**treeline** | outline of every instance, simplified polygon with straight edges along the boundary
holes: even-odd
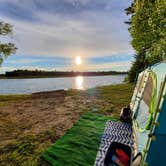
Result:
[[[126,21],[127,24],[129,24],[129,31],[131,35],[132,39],[131,44],[135,50],[136,52],[135,56],[135,60],[129,72],[129,81],[131,82],[135,81],[137,74],[147,67],[151,65],[166,59],[166,0],[133,0],[131,6],[126,9],[126,14],[131,16],[129,21]]]
[[[109,75],[126,74],[128,73],[126,72],[109,71],[90,72],[83,72],[67,71],[48,71],[32,70],[14,70],[16,71],[7,72],[3,75],[4,77],[9,78],[29,78],[33,77],[31,78],[38,77],[68,77],[81,75],[82,76],[96,76]]]

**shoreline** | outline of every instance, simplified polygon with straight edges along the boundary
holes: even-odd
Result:
[[[60,78],[75,77],[81,76],[84,77],[91,77],[106,76],[112,76],[123,75],[127,75],[127,73],[123,73],[121,74],[106,74],[102,75],[104,74],[99,75],[101,74],[95,75],[83,75],[79,74],[81,75],[77,75],[65,76],[66,75],[62,76],[53,76],[55,77],[51,76],[52,77],[48,76],[26,76],[22,77],[24,76],[12,77],[0,76],[0,79],[36,79],[40,78],[38,79],[43,78]]]

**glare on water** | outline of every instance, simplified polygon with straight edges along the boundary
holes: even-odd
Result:
[[[76,78],[75,76],[75,81],[76,89],[82,90],[83,88],[84,90],[84,80],[83,76],[77,76]]]
[[[72,77],[52,78],[43,78],[23,79],[0,79],[0,94],[28,94],[37,92],[48,91],[52,91],[62,89],[82,89],[84,90],[89,88],[93,88],[99,86],[122,83],[126,75],[119,75],[115,76],[88,76],[90,77],[82,76]]]

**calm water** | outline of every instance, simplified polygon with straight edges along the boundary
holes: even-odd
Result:
[[[55,78],[47,78],[27,79],[0,79],[0,94],[26,94],[35,92],[46,91],[56,90],[61,89],[66,89],[64,90],[71,89],[85,89],[92,88],[98,86],[113,84],[117,84],[122,83],[125,77],[125,75],[117,75],[113,76],[95,76],[85,77],[79,76],[75,77]]]

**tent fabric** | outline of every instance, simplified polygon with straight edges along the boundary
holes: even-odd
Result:
[[[146,127],[149,120],[150,112],[149,114],[149,109],[148,105],[143,101],[145,100],[141,100],[140,105],[139,103],[139,108],[137,112],[136,118],[137,126],[139,131],[143,131],[146,130]]]
[[[166,137],[166,88],[166,84],[163,84],[166,74],[166,63],[160,63],[151,67],[151,68],[149,72],[152,77],[153,83],[153,91],[152,98],[150,104],[150,109],[149,111],[152,118],[152,122],[150,127],[151,129],[150,130],[146,130],[143,132],[137,132],[138,140],[138,148],[144,155],[142,163],[142,165],[146,164],[150,166],[157,166],[155,165],[162,166],[164,162],[165,164],[166,158],[165,160],[166,152],[165,150],[166,146],[166,141],[165,143]],[[159,104],[157,104],[161,94],[162,98],[160,102],[159,107],[156,106]],[[161,85],[163,85],[163,92],[161,89]],[[139,108],[138,111],[140,111]],[[150,133],[150,138],[149,136]]]
[[[137,142],[138,140],[137,145],[137,154],[139,152],[143,153],[144,150],[148,139],[149,130],[145,130],[144,132],[137,132]]]
[[[154,98],[155,100],[155,89],[153,85],[155,85],[154,81],[153,80],[153,74],[148,71],[150,70],[146,70],[146,72],[144,72],[144,75],[141,74],[142,79],[144,83],[142,86],[141,96],[135,102],[135,104],[133,108],[133,117],[135,121],[136,126],[138,130],[138,132],[142,132],[146,130],[147,129],[149,129],[153,114],[153,110],[154,100],[151,100]]]
[[[140,84],[141,81],[143,77],[143,72],[141,72],[138,76],[136,85],[134,89],[133,95],[131,99],[130,106],[130,107],[132,110],[134,106],[136,101],[138,101],[137,98],[138,91]]]
[[[144,90],[146,86],[146,82],[147,82],[149,76],[149,72],[148,72],[149,70],[148,69],[140,73],[138,77],[138,81],[135,88],[133,95],[131,100],[130,107],[133,112],[133,117],[135,117],[135,113],[136,114],[139,107],[140,102],[144,93]]]
[[[156,140],[152,141],[151,142],[149,148],[148,153],[146,157],[146,162],[147,162],[149,166],[163,166],[163,162],[165,166],[166,158],[165,160],[166,154],[166,136],[166,120],[165,122],[166,116],[166,98],[164,98],[162,102],[161,110],[160,115],[158,119],[158,121],[160,124],[160,126],[159,127],[155,127],[154,131],[153,135],[154,134]],[[166,92],[162,95],[166,97]]]
[[[123,144],[129,146],[131,148],[132,154],[134,151],[134,141],[132,133],[132,128],[131,124],[122,122],[119,122],[107,121],[106,124],[103,136],[102,137],[99,149],[97,154],[96,159],[94,166],[104,166],[104,163],[105,157],[111,143],[115,142]]]
[[[160,83],[163,81],[164,77],[166,74],[166,62],[164,62],[151,66],[151,71],[153,71],[156,75],[157,79],[156,77],[158,83],[157,84],[157,92],[159,92],[160,87]]]
[[[166,138],[166,134],[160,134],[162,135],[157,135],[156,137],[156,141],[152,141],[149,149],[147,157],[146,162],[148,165],[149,166],[164,166],[166,161],[166,142],[165,144]]]
[[[151,101],[152,97],[153,89],[153,79],[151,75],[150,75],[148,79],[145,87],[144,92],[142,97],[146,104],[146,105],[150,106]]]

